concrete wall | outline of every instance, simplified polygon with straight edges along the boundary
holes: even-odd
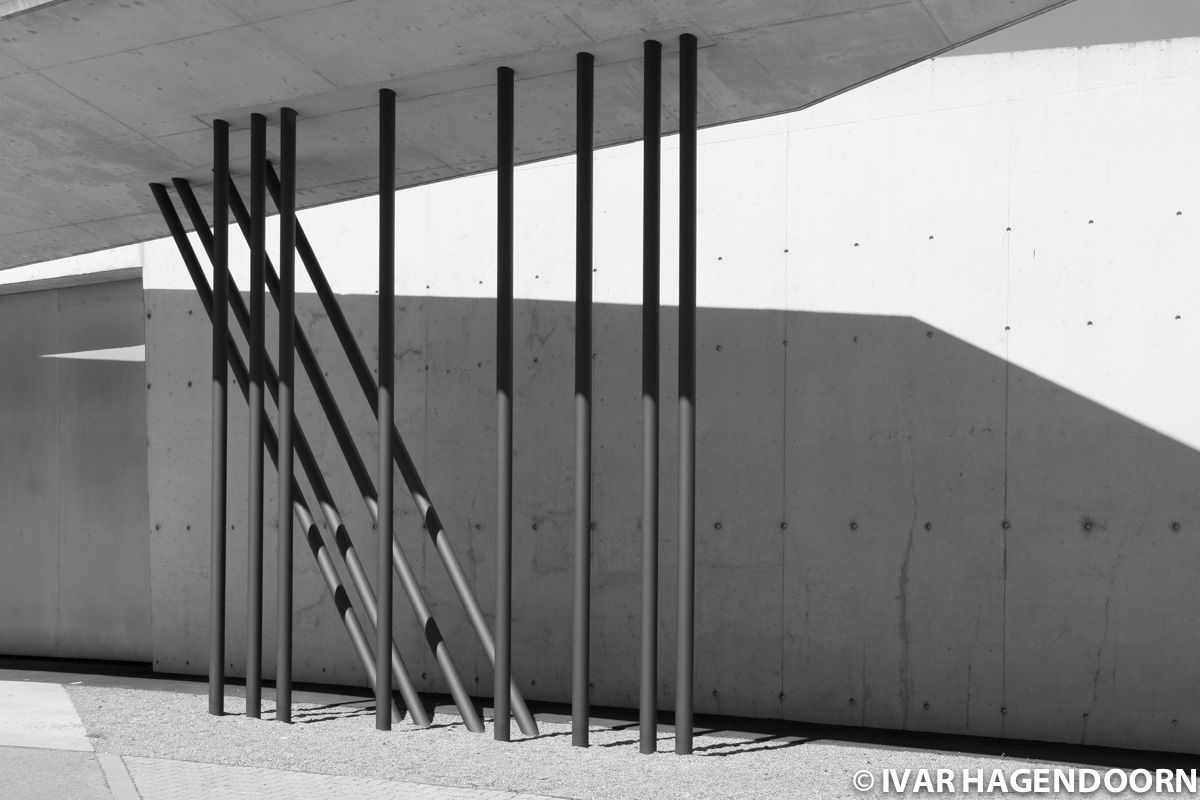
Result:
[[[144,361],[136,350],[144,340],[141,280],[124,281],[0,295],[0,510],[0,609],[0,653],[148,661],[151,653],[145,428]],[[97,353],[112,348],[132,348],[132,352]]]
[[[1200,533],[1200,370],[1190,368],[1200,332],[1196,180],[1200,159],[1191,142],[1200,124],[1200,40],[942,59],[903,72],[805,112],[704,131],[701,137],[697,709],[835,723],[1195,751],[1200,718],[1187,701],[1199,677],[1189,598]],[[492,175],[399,193],[397,418],[483,601],[491,607],[494,498]],[[568,699],[572,494],[572,163],[562,159],[518,171],[515,674],[532,698]],[[639,558],[640,324],[639,148],[625,146],[597,154],[593,700],[599,704],[636,705]],[[209,404],[206,322],[169,243],[146,245],[154,654],[159,669],[202,671],[205,658]],[[311,211],[302,216],[365,348],[374,357],[374,204],[368,200]],[[309,558],[298,553],[296,677],[362,682]],[[675,526],[674,314],[664,315],[661,704],[672,706]],[[459,663],[485,696],[492,678],[403,491],[396,522]],[[374,423],[323,316],[307,295],[299,312],[371,464]],[[299,410],[369,567],[373,550],[369,522],[309,389],[300,388]],[[235,448],[231,478],[230,669],[243,665],[245,461]],[[401,599],[396,605],[401,642],[426,689],[443,686]],[[272,667],[274,574],[267,569],[267,664]],[[235,404],[230,442],[244,446],[244,409]],[[674,184],[673,140],[668,140],[665,185]],[[665,225],[674,226],[674,192],[665,192]],[[675,275],[667,269],[663,295],[673,303]],[[673,264],[676,244],[668,234],[662,263]]]

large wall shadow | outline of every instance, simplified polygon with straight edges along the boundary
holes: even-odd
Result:
[[[914,318],[703,308],[699,320],[697,711],[846,724],[1194,752],[1200,718],[1186,701],[1200,676],[1187,598],[1200,552],[1200,453]],[[516,363],[514,672],[531,698],[560,701],[569,697],[573,490],[573,308],[568,302],[518,301]],[[397,419],[486,610],[492,606],[495,442],[493,302],[479,299],[403,298],[397,302]],[[153,534],[155,661],[161,670],[203,671],[208,586],[208,323],[189,292],[147,290],[151,525]],[[636,701],[640,570],[640,308],[599,304],[595,326],[593,694],[596,703],[632,707]],[[676,470],[674,309],[664,310],[660,697],[664,709],[673,705]],[[301,680],[363,681],[314,570],[298,553],[296,675]],[[492,676],[401,486],[397,525],[468,685],[488,695]],[[303,297],[300,314],[369,463],[374,457],[374,422],[315,298]],[[239,399],[231,416],[230,664],[241,670],[243,605],[244,408]],[[312,393],[302,382],[297,408],[370,570],[370,524]],[[404,651],[422,687],[443,688],[402,599],[395,618]],[[347,295],[342,304],[371,358],[376,300]],[[268,533],[267,637],[273,637],[273,531]]]

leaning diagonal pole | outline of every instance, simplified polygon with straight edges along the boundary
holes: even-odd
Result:
[[[293,479],[294,512],[306,532],[306,539],[344,627],[371,686],[375,684],[374,658],[368,641],[310,511],[298,486]],[[152,191],[200,298],[202,306],[211,318],[215,313],[214,291],[210,289],[164,186],[151,184]],[[226,331],[225,352],[229,366],[245,400],[249,401],[249,386],[248,369],[230,332]],[[272,427],[268,421],[264,426],[264,443],[273,462],[277,463],[278,440]]]
[[[491,631],[434,505],[398,429],[393,425],[394,461],[406,485],[480,643],[490,663],[495,665],[495,643]],[[362,391],[373,412],[377,412],[377,385],[369,365],[325,275],[302,226],[297,224],[297,251],[308,273],[324,309],[345,352]],[[522,733],[528,736],[538,735],[538,728],[513,678],[509,683],[513,714]],[[278,179],[268,163],[268,189],[278,201]],[[233,210],[237,213],[236,201]]]
[[[334,534],[335,540],[370,623],[377,625],[377,606],[375,593],[335,503],[332,494],[301,426],[295,425],[296,456],[313,489],[326,522]],[[391,647],[391,674],[417,725],[429,725],[430,721],[395,643]],[[182,198],[204,247],[208,250],[212,242],[203,214],[187,181],[175,178],[174,183]],[[244,333],[249,330],[249,315],[235,283],[230,277],[229,290],[233,312]],[[232,185],[229,196],[231,209],[244,231],[248,231],[249,215]],[[277,400],[278,377],[268,358],[265,365],[267,387]],[[268,287],[277,287],[277,280],[268,258],[265,262]],[[301,331],[296,333],[298,348],[302,340]]]
[[[484,726],[458,671],[436,621],[433,617],[410,562],[394,536],[392,542],[393,566],[428,645],[433,652],[465,725],[471,732],[484,732]],[[374,524],[379,516],[374,482],[302,326],[297,322],[294,327],[295,347],[313,391],[323,410]],[[177,181],[176,185],[183,203],[199,234],[203,246],[208,249],[207,224],[199,203],[186,181]],[[249,233],[249,214],[235,186],[229,188],[230,209],[245,235]],[[280,295],[280,281],[268,256],[266,260],[266,279],[268,292],[277,299]],[[347,542],[349,537],[339,537],[339,542]]]

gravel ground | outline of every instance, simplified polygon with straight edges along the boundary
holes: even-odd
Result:
[[[432,729],[422,730],[400,722],[391,734],[376,732],[370,700],[347,704],[295,704],[292,726],[277,725],[269,708],[261,721],[243,717],[244,699],[228,697],[226,717],[208,716],[205,695],[105,687],[70,686],[69,693],[97,750],[121,755],[166,758],[534,793],[559,797],[628,800],[651,798],[848,798],[865,796],[852,788],[851,779],[858,770],[938,768],[1016,768],[1036,765],[1022,760],[788,738],[724,738],[714,735],[696,737],[694,758],[675,758],[670,733],[660,733],[660,756],[642,757],[637,752],[637,726],[593,727],[590,749],[570,747],[570,725],[540,722],[542,735],[502,744],[465,730],[456,716],[437,715]]]

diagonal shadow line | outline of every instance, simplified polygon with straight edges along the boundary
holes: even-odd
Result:
[[[418,733],[422,731],[441,729],[466,728],[466,724],[460,721],[455,722],[435,723],[422,727],[413,727],[409,729],[404,729],[394,730],[393,733],[406,733],[404,732]]]
[[[571,730],[551,733],[542,733],[535,736],[523,737],[513,740],[514,743],[521,742],[528,742],[543,739],[567,736],[573,735]],[[638,727],[639,723],[635,722],[631,723],[623,723],[618,725],[593,728],[589,728],[589,732],[599,733],[629,729]],[[607,743],[600,745],[594,745],[598,747],[607,747],[612,745]]]
[[[802,745],[821,740],[815,739],[796,739],[773,745],[765,745],[754,747],[740,747],[736,745],[719,744],[701,748],[694,748],[694,752],[703,757],[729,757],[765,751],[773,751]],[[719,747],[737,747],[738,749],[720,752],[698,752],[702,750],[708,750]],[[764,739],[753,740],[747,744],[782,738],[780,737],[768,737]]]
[[[634,745],[639,744],[640,740],[638,739],[627,739],[614,742],[604,743],[595,746],[600,747],[605,747],[607,748]],[[675,737],[672,735],[662,736],[656,737],[656,741],[662,741],[671,740]]]
[[[317,715],[301,715],[297,713],[293,712],[293,721],[302,724],[309,724],[333,720],[348,719],[360,717],[373,716],[373,710],[364,708],[356,708],[354,709],[347,709],[345,713],[332,713]]]
[[[780,740],[785,737],[781,734],[773,734],[755,738],[729,742],[721,742],[699,746],[693,748],[694,752],[700,752],[740,747],[744,745],[757,744],[772,741]]]
[[[599,733],[619,731],[638,727],[639,723],[633,722],[610,726],[589,728],[590,733]],[[539,734],[539,736],[527,737],[512,740],[516,742],[522,742],[548,738],[569,736],[573,733],[569,731]],[[592,745],[592,747],[615,747],[633,744],[637,744],[639,740],[623,740]],[[719,732],[720,729],[696,729],[696,735],[705,735]],[[660,741],[674,738],[672,734],[656,738]]]
[[[337,709],[360,710],[365,710],[365,700],[353,700],[351,701],[342,701],[319,705],[310,706],[301,710],[293,712],[293,716],[309,716],[316,713]]]
[[[780,734],[776,734],[757,738],[733,742],[723,742],[694,747],[693,752],[701,755],[720,756],[774,749],[779,749],[818,740],[818,738],[798,739]],[[640,740],[633,738],[600,744],[595,746],[608,748],[626,746],[638,744]],[[786,739],[790,740],[777,745],[770,745],[759,747],[746,747],[752,745],[773,741],[781,741]],[[673,733],[656,737],[656,741],[666,741],[675,739]],[[703,732],[697,730],[697,735],[703,735],[720,732],[716,729]],[[733,749],[727,753],[708,752],[721,749]]]

